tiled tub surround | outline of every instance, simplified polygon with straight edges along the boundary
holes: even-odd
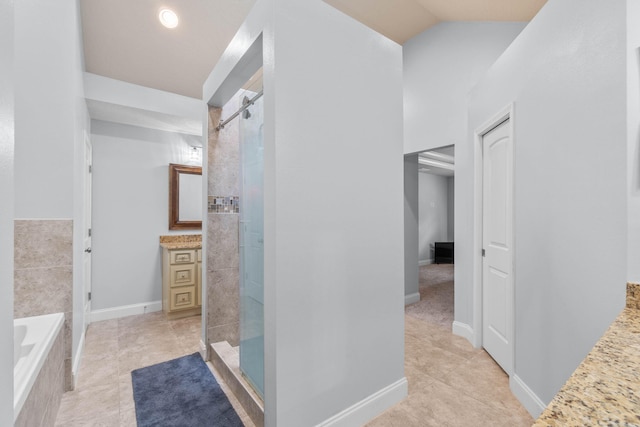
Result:
[[[65,319],[63,330],[65,376],[65,390],[73,389],[72,368],[72,338],[71,328],[73,324],[73,251],[73,221],[69,219],[17,219],[14,223],[14,319],[56,313],[64,313]]]
[[[14,325],[17,334],[21,327],[26,334],[16,347],[19,351],[22,347],[24,356],[18,365],[14,367],[14,422],[16,427],[46,426],[54,425],[64,390],[64,337],[62,329],[63,315],[60,313],[15,320]]]
[[[207,349],[211,349],[209,344],[226,341],[233,346],[239,345],[239,254],[238,249],[239,201],[239,121],[234,121],[218,132],[214,127],[219,123],[221,116],[227,117],[238,108],[238,100],[235,96],[223,109],[209,107],[208,158],[208,172],[207,183],[208,187],[207,244],[207,270],[205,274],[207,286]]]
[[[640,425],[640,283],[627,283],[627,292],[626,307],[597,343],[540,416],[534,426],[604,425],[635,426]]]

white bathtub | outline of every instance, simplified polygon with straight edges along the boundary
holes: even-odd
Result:
[[[18,416],[55,340],[60,332],[64,322],[64,313],[59,313],[18,319],[14,319],[14,422]]]

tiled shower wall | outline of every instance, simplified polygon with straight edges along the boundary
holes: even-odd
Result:
[[[14,220],[14,318],[20,318],[62,312],[66,316],[62,333],[64,341],[64,366],[65,390],[72,390],[72,339],[71,328],[72,324],[73,278],[73,256],[72,252],[73,220]]]
[[[239,218],[238,209],[239,181],[239,132],[238,121],[234,121],[218,132],[215,129],[222,115],[228,116],[236,110],[238,105],[237,97],[233,98],[224,109],[209,107],[208,158],[208,187],[209,203],[207,241],[207,270],[206,274],[207,292],[207,347],[214,342],[227,341],[233,346],[239,345],[239,267],[238,234]]]

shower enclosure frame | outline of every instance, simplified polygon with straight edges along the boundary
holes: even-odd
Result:
[[[264,170],[263,137],[264,111],[261,99],[262,91],[256,93],[247,90],[241,93],[241,108],[228,119],[220,124],[221,128],[236,116],[241,115],[239,127],[240,151],[240,161],[239,188],[240,196],[239,243],[240,260],[239,271],[240,295],[240,370],[247,381],[262,398],[264,398]]]

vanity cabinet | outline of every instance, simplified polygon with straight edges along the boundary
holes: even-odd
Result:
[[[187,248],[172,249],[163,247],[162,272],[162,276],[163,310],[168,317],[173,318],[185,317],[201,313],[201,249]]]

